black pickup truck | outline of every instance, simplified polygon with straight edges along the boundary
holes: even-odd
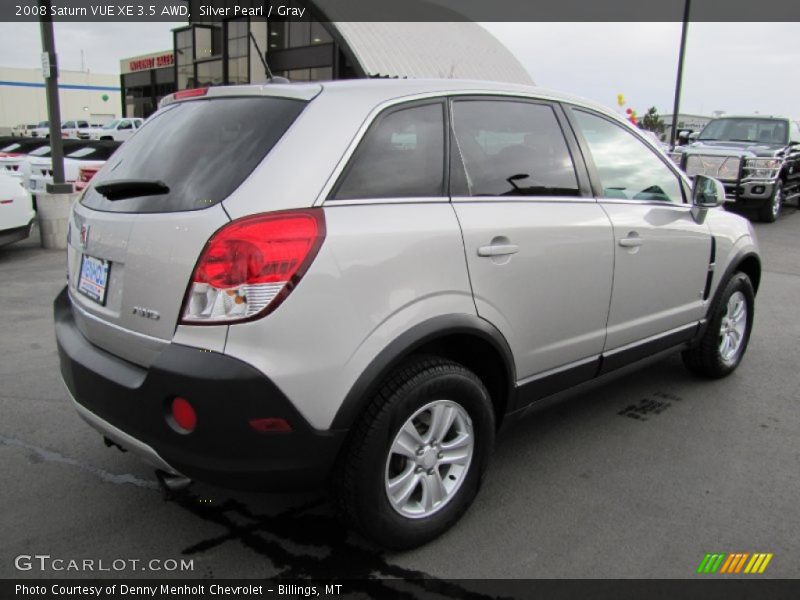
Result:
[[[696,141],[686,146],[676,148],[671,157],[691,177],[700,174],[714,177],[722,181],[726,190],[726,202],[732,203],[733,207],[757,210],[759,219],[765,222],[774,222],[780,214],[783,202],[800,197],[800,123],[787,118],[761,115],[749,117],[722,117],[710,121],[702,131]]]

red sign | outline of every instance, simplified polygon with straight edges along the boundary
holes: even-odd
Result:
[[[129,68],[130,72],[166,67],[170,66],[174,64],[174,55],[171,53],[139,59],[129,61]]]

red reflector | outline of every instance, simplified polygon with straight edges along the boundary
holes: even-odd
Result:
[[[0,205],[4,205],[13,203],[13,199],[10,199],[6,200],[0,200]]]
[[[171,415],[176,425],[187,433],[192,431],[196,428],[197,419],[196,412],[190,403],[185,399],[181,397],[177,397],[172,401],[171,408]]]
[[[180,91],[173,94],[173,98],[176,100],[193,97],[205,96],[208,92],[208,88],[201,88],[189,89]]]
[[[291,426],[284,418],[257,418],[249,420],[250,427],[257,432],[262,433],[287,433],[293,431]]]

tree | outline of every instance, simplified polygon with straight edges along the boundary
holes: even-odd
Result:
[[[665,125],[658,112],[655,106],[652,106],[639,122],[639,127],[642,129],[651,131],[659,134],[663,134],[665,130]]]

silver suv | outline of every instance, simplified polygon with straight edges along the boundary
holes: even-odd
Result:
[[[112,444],[137,453],[156,467],[162,480],[173,487],[194,478],[234,488],[277,490],[329,486],[346,521],[375,542],[393,548],[413,547],[440,535],[462,515],[477,493],[497,432],[536,401],[663,351],[681,351],[690,370],[711,378],[730,374],[743,358],[751,328],[761,266],[754,234],[748,221],[717,208],[725,197],[720,182],[700,175],[691,184],[660,149],[615,114],[580,100],[524,86],[456,81],[386,80],[215,88],[177,93],[103,166],[72,211],[69,229],[69,283],[54,304],[62,376],[79,413]]]

